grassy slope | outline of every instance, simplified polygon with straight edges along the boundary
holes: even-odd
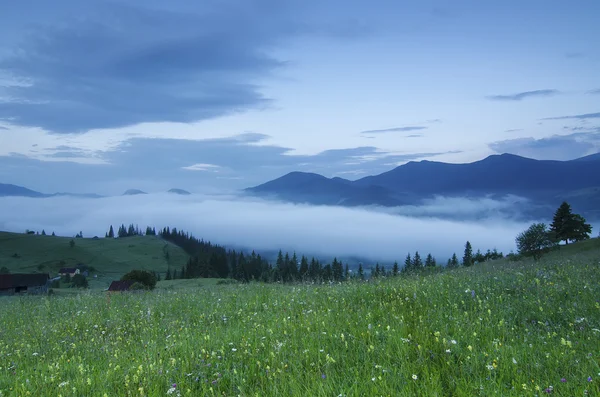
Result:
[[[182,249],[155,236],[139,236],[120,239],[94,239],[90,238],[74,239],[76,244],[72,249],[69,244],[71,238],[0,232],[0,267],[5,266],[12,272],[48,272],[52,276],[57,275],[57,271],[62,267],[74,266],[80,263],[95,267],[98,278],[90,277],[90,288],[106,288],[112,280],[117,279],[127,272],[133,269],[143,269],[165,273],[168,267],[179,270],[186,262],[188,257]],[[165,251],[169,251],[169,260],[165,260]],[[42,270],[38,269],[39,265],[43,265]],[[12,257],[16,253],[20,258]],[[59,264],[62,259],[64,265]]]
[[[561,249],[536,263],[499,261],[428,276],[412,276],[377,281],[336,285],[217,285],[201,289],[160,290],[141,294],[115,294],[108,299],[102,293],[60,298],[6,298],[0,308],[0,395],[130,395],[165,396],[174,383],[180,395],[207,395],[414,396],[506,396],[545,395],[544,389],[553,386],[553,395],[600,395],[600,284],[600,240],[593,240]]]

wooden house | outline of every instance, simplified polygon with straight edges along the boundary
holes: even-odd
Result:
[[[0,295],[40,294],[44,294],[48,292],[50,281],[49,274],[45,273],[41,274],[28,274],[19,273],[15,274],[0,274]]]

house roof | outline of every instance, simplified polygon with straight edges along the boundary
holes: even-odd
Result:
[[[38,274],[36,273],[30,274],[17,273],[13,274],[4,274],[0,275],[0,289],[8,289],[27,286],[25,287],[41,286],[46,284],[49,279],[49,275],[46,273],[42,273]]]
[[[126,280],[124,281],[112,281],[108,289],[108,291],[127,291],[135,282],[131,280]]]
[[[59,273],[75,273],[77,269],[78,268],[61,268],[59,271]]]

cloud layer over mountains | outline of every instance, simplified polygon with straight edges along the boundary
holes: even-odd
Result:
[[[345,257],[361,257],[390,263],[397,259],[401,264],[408,252],[418,251],[425,255],[430,252],[440,260],[444,260],[455,251],[460,256],[466,241],[470,240],[475,250],[497,249],[506,253],[515,249],[514,242],[515,236],[526,228],[526,224],[502,218],[496,210],[508,204],[492,200],[440,199],[419,207],[404,207],[400,214],[385,210],[297,205],[227,196],[180,196],[165,194],[111,197],[99,199],[83,199],[68,197],[57,197],[42,199],[11,197],[0,198],[0,230],[23,232],[27,229],[72,236],[82,230],[85,237],[103,237],[109,226],[133,223],[144,229],[149,225],[158,228],[169,226],[190,232],[197,237],[224,245],[243,246],[260,251],[280,249],[294,251],[303,254]],[[470,213],[469,221],[454,221],[438,217],[457,209],[463,214]]]

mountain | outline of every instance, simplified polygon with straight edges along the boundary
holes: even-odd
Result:
[[[31,197],[39,198],[43,197],[47,197],[48,195],[19,186],[10,184],[0,184],[0,197],[12,196]]]
[[[386,206],[402,205],[402,201],[398,198],[393,198],[390,190],[380,186],[360,186],[351,181],[341,178],[329,178],[313,173],[292,172],[287,175],[253,188],[246,189],[246,192],[264,197],[268,197],[298,203],[305,203],[317,205],[339,205],[352,206],[370,203]]]
[[[191,193],[185,190],[176,188],[171,188],[173,189],[168,190],[168,193],[176,194],[181,195],[190,195]]]
[[[82,194],[62,192],[60,193],[47,194],[39,192],[23,187],[15,185],[9,184],[0,184],[0,197],[16,196],[17,197],[45,198],[59,196],[66,196],[82,198],[99,198],[104,197],[96,194]]]
[[[515,206],[528,206],[528,217],[541,216],[561,204],[561,200],[568,200],[576,211],[600,218],[600,171],[600,154],[568,161],[537,160],[509,154],[491,155],[483,160],[470,163],[457,164],[429,161],[410,162],[382,174],[365,177],[354,181],[337,178],[327,178],[317,174],[293,172],[272,181],[244,190],[251,195],[299,203],[356,206],[376,205],[386,207],[422,204],[424,200],[440,197],[467,197],[471,198],[517,196],[527,199],[527,204],[516,202]]]
[[[141,190],[137,189],[128,189],[122,194],[125,195],[136,195],[147,194],[147,193]]]

